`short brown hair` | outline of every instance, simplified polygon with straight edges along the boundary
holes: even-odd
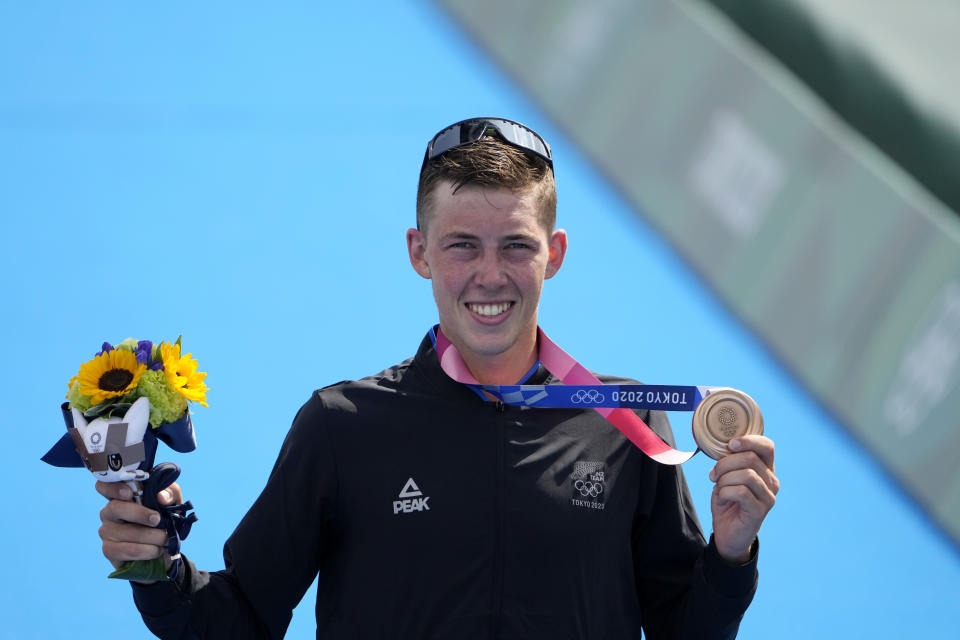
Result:
[[[425,231],[432,207],[431,196],[434,189],[441,181],[452,181],[454,193],[462,187],[468,185],[488,186],[518,192],[532,187],[539,202],[540,221],[549,234],[554,230],[557,198],[553,170],[544,158],[505,142],[497,136],[489,135],[475,142],[454,148],[426,162],[421,171],[418,187],[416,208],[417,228]]]

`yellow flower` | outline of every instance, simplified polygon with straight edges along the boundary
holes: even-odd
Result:
[[[68,392],[65,398],[69,400],[70,392],[70,391],[74,384],[77,380],[79,376],[75,375],[69,380],[68,385]]]
[[[204,383],[207,373],[197,371],[198,363],[189,352],[181,357],[179,344],[170,345],[164,341],[160,346],[164,370],[170,386],[188,400],[197,402],[206,407],[206,393],[209,389]]]
[[[101,354],[82,365],[77,377],[79,393],[91,397],[91,405],[96,405],[108,399],[124,395],[135,389],[146,366],[137,362],[136,357],[133,353],[115,349]]]

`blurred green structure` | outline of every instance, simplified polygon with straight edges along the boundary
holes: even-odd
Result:
[[[960,120],[948,108],[960,83],[926,92],[915,61],[901,65],[878,56],[878,41],[848,28],[852,4],[818,1],[650,0],[547,1],[523,0],[438,0],[441,5],[516,79],[647,220],[659,229],[720,296],[958,543],[960,537],[960,430],[955,427],[960,400],[960,219],[951,208],[960,208]],[[943,20],[957,24],[960,8],[937,0],[929,6],[852,3],[862,10],[900,19],[912,12],[943,8]],[[903,83],[888,68],[902,71]]]

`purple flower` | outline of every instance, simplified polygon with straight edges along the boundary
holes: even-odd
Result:
[[[139,340],[135,352],[137,362],[141,364],[149,365],[152,355],[152,342],[148,340]]]
[[[96,356],[99,356],[106,352],[110,352],[115,348],[108,342],[103,342],[102,344],[101,351],[96,354]]]

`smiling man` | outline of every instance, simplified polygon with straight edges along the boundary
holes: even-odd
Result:
[[[544,281],[559,272],[567,251],[566,233],[554,228],[556,199],[550,148],[534,131],[512,121],[484,117],[450,125],[430,141],[422,165],[417,203],[417,228],[407,231],[408,254],[415,272],[431,281],[439,317],[412,359],[363,380],[340,383],[317,391],[299,411],[264,490],[224,547],[225,570],[207,573],[187,560],[169,582],[134,585],[134,598],[149,628],[161,637],[270,638],[283,636],[293,608],[317,575],[317,638],[558,639],[713,638],[733,638],[756,587],[757,533],[778,492],[773,443],[762,435],[738,438],[711,472],[713,532],[709,542],[703,536],[680,468],[653,462],[595,410],[516,407],[495,399],[496,385],[553,385],[562,383],[544,364],[548,339],[539,331],[537,311]],[[129,489],[98,483],[109,502],[102,512],[103,553],[113,562],[157,557],[166,538],[151,526],[152,511],[130,502]],[[663,413],[637,412],[668,443],[673,438]],[[176,484],[159,496],[163,504],[181,500]]]

